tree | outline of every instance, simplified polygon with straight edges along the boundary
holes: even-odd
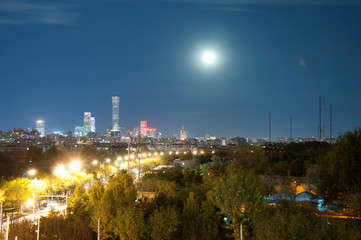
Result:
[[[153,213],[150,218],[150,222],[152,230],[151,231],[151,237],[155,240],[169,240],[174,239],[175,234],[177,233],[178,229],[180,223],[178,213],[175,207],[173,207],[167,206],[167,207],[156,209]]]
[[[347,195],[354,194],[361,192],[361,128],[360,128],[352,132],[348,132],[338,138],[337,141],[325,157],[321,158],[320,165],[320,184],[319,188],[324,197],[326,202],[332,202],[339,199],[346,199]]]
[[[106,187],[104,192],[98,205],[95,206],[94,213],[92,216],[91,227],[97,232],[97,228],[98,218],[101,222],[101,231],[103,238],[115,237],[115,230],[116,226],[115,222],[118,213],[118,209],[124,208],[127,204],[133,204],[136,199],[137,193],[130,176],[124,173],[118,174],[109,180],[108,186]]]
[[[184,205],[182,213],[182,225],[183,229],[182,232],[184,237],[182,238],[191,240],[193,239],[197,239],[197,234],[199,230],[199,224],[200,226],[199,217],[199,201],[197,197],[195,196],[193,192],[190,192],[188,197],[184,203]]]
[[[140,206],[133,204],[127,204],[118,209],[116,218],[114,220],[114,233],[116,237],[117,235],[120,239],[129,240],[135,240],[140,239],[144,236],[145,232],[145,227],[144,214]]]
[[[32,199],[33,187],[31,187],[31,181],[28,179],[23,179],[17,178],[4,184],[4,188],[5,206],[9,207],[13,207],[18,206],[29,199]]]
[[[240,168],[236,168],[232,165],[231,165],[226,176],[224,176],[214,183],[213,190],[213,197],[215,204],[226,217],[230,219],[230,223],[228,224],[233,231],[234,236],[236,240],[239,239],[239,232],[240,224],[245,225],[244,229],[251,224],[255,214],[261,210],[263,206],[263,188],[260,179],[251,171],[246,171]]]
[[[207,195],[207,199],[201,203],[201,211],[199,215],[201,225],[200,228],[200,239],[205,240],[213,240],[218,238],[218,230],[220,219],[220,217],[212,200],[211,192],[210,191]]]

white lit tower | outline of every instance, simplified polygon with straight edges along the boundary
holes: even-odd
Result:
[[[113,96],[112,99],[112,124],[111,135],[115,137],[118,137],[120,134],[119,115],[119,97],[117,96]]]
[[[96,129],[95,122],[96,124],[95,117],[91,117],[90,120],[90,128],[91,132],[95,133],[96,131]]]
[[[83,132],[83,136],[87,136],[88,133],[91,132],[91,112],[84,112],[84,119]]]
[[[42,120],[37,120],[36,123],[36,129],[40,134],[41,137],[44,137],[45,135],[45,122]]]

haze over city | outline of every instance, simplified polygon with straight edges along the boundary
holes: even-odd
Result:
[[[329,104],[333,104],[334,120],[334,135],[359,126],[361,118],[361,80],[361,45],[361,24],[360,3],[356,1],[298,1],[294,4],[284,1],[175,1],[56,1],[49,2],[1,1],[0,6],[0,65],[1,93],[0,130],[5,131],[15,128],[34,127],[36,119],[45,119],[48,132],[59,130],[74,130],[74,126],[82,123],[83,112],[89,111],[97,118],[97,128],[104,134],[105,128],[111,124],[111,96],[120,96],[120,123],[123,127],[139,125],[139,121],[146,120],[166,136],[173,136],[183,125],[188,129],[190,136],[199,136],[208,133],[222,137],[242,136],[256,138],[268,136],[268,112],[272,111],[272,134],[273,138],[289,136],[289,118],[293,117],[293,136],[298,137],[317,137],[318,121],[318,97],[322,96],[323,111],[322,118],[326,136],[329,136]],[[217,60],[211,67],[200,60],[203,51],[213,51]]]

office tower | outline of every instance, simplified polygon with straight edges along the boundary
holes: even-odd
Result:
[[[74,133],[74,137],[81,137],[83,136],[84,128],[83,126],[75,126]]]
[[[95,121],[96,123],[95,118],[96,117],[91,117],[90,122],[90,128],[91,132],[95,133],[96,132]]]
[[[36,129],[40,134],[41,137],[44,137],[45,135],[45,122],[42,120],[37,120],[36,123]]]
[[[91,132],[91,112],[84,112],[84,117],[83,132],[83,136],[87,136],[88,133]]]
[[[112,99],[112,131],[116,131],[118,132],[120,131],[119,120],[119,97],[117,96],[113,96]]]
[[[186,130],[185,131],[184,127],[183,125],[180,131],[180,140],[186,140],[188,138],[188,134]]]
[[[147,121],[140,121],[140,133],[142,136],[146,136],[147,134]]]

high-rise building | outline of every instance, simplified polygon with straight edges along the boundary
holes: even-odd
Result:
[[[96,131],[96,129],[95,122],[96,124],[95,117],[91,117],[90,122],[90,128],[91,132],[95,133]]]
[[[86,136],[90,131],[91,133],[91,112],[84,112],[84,117],[83,132],[83,136]]]
[[[147,135],[146,128],[147,130],[147,121],[140,121],[140,134],[143,136]]]
[[[184,127],[183,125],[180,131],[180,140],[186,140],[188,138],[188,134],[186,130],[185,131]]]
[[[74,137],[82,137],[84,132],[84,127],[82,126],[75,126],[74,133]]]
[[[113,96],[112,99],[112,131],[120,131],[119,120],[119,97],[117,96]]]
[[[37,120],[36,123],[36,130],[40,133],[40,137],[44,137],[45,135],[45,122],[42,120]]]

